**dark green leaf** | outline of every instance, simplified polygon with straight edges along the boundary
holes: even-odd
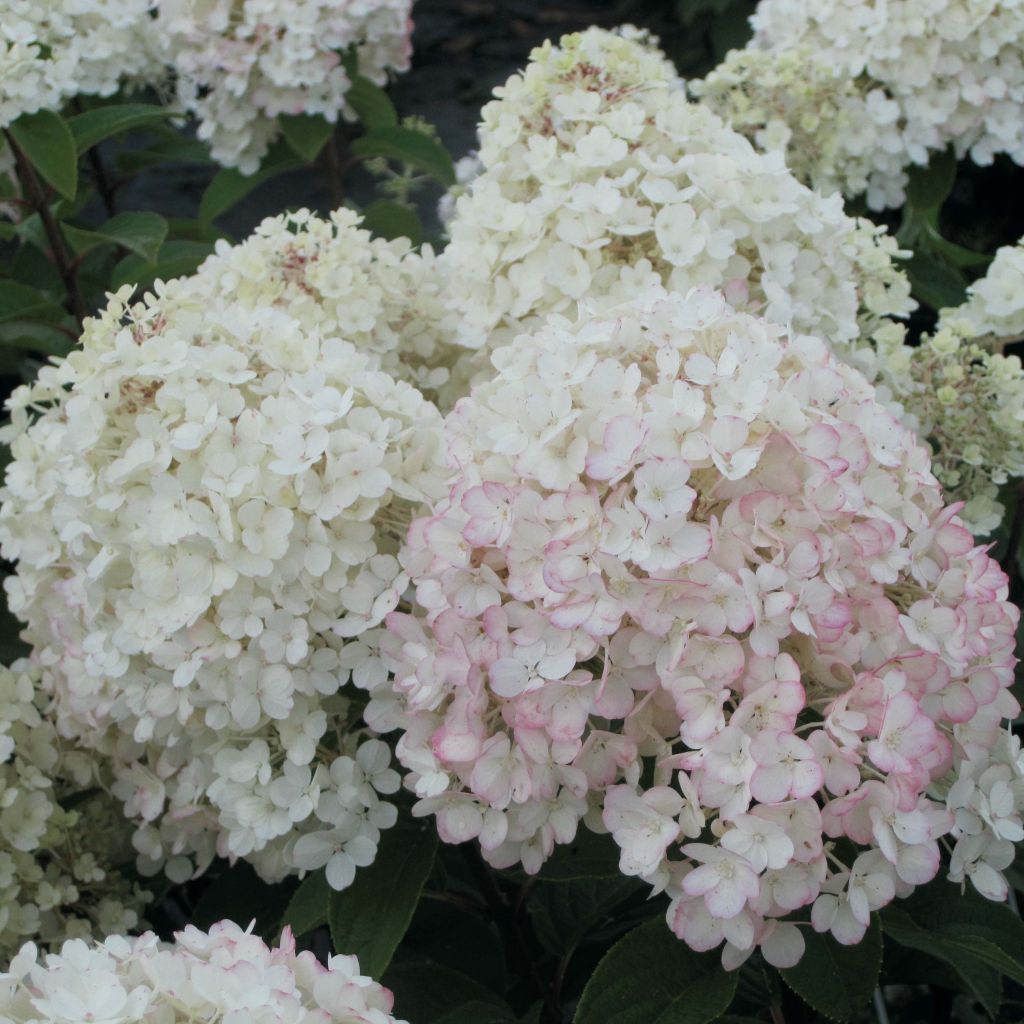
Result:
[[[276,147],[268,155],[259,171],[251,175],[245,175],[234,169],[224,169],[217,173],[206,189],[200,202],[199,219],[207,223],[230,209],[261,184],[284,172],[301,166],[300,161],[293,155],[290,146],[282,147]]]
[[[312,163],[333,133],[335,125],[319,115],[297,114],[299,115],[283,115],[279,118],[282,134],[295,153],[306,163]]]
[[[8,131],[42,178],[58,192],[69,199],[74,199],[77,190],[78,168],[76,144],[68,125],[59,115],[51,111],[42,110],[32,114],[24,115],[10,125]]]
[[[546,861],[537,877],[542,880],[565,881],[577,879],[610,878],[616,879],[620,877],[619,864],[620,850],[610,835],[599,835],[581,827],[572,843],[556,847],[553,856]]]
[[[454,1010],[445,1013],[435,1020],[435,1024],[515,1024],[516,1018],[509,1008],[478,1001],[472,1001],[466,1003]]]
[[[270,885],[261,880],[250,865],[241,861],[224,870],[210,882],[195,905],[190,922],[204,931],[218,921],[229,919],[244,928],[255,921],[255,932],[268,941],[276,942],[280,934],[279,925],[282,913],[287,905],[293,888],[291,884]]]
[[[118,152],[115,159],[119,173],[131,174],[152,166],[167,164],[209,164],[213,162],[207,146],[199,140],[187,137],[177,132],[168,130],[168,137],[156,139],[152,144],[144,148]]]
[[[717,951],[700,955],[691,950],[669,930],[664,919],[659,916],[629,933],[612,948],[600,962],[583,991],[573,1024],[704,1024],[722,1014],[732,1002],[739,974],[723,970]]]
[[[908,173],[907,202],[916,211],[937,210],[945,201],[952,189],[956,175],[956,159],[952,148],[933,156],[926,167],[915,166],[910,168]]]
[[[65,356],[74,346],[74,341],[65,333],[45,324],[15,321],[0,324],[0,345],[6,348],[31,352],[47,356]]]
[[[425,891],[402,942],[403,951],[416,953],[437,963],[465,972],[482,984],[496,991],[504,991],[507,982],[505,958],[499,929],[492,920],[486,920],[480,914],[442,899],[435,899],[430,891]]]
[[[327,922],[330,891],[323,868],[310,874],[301,882],[291,898],[282,920],[282,927],[289,925],[296,937],[304,935]]]
[[[781,971],[784,981],[810,1006],[831,1019],[845,1021],[870,1000],[878,984],[882,955],[881,929],[874,917],[861,943],[850,946],[841,945],[829,934],[821,934],[808,928],[801,929],[807,946],[805,954],[796,966]]]
[[[92,109],[70,118],[68,124],[78,153],[82,153],[105,139],[130,130],[158,123],[174,115],[173,111],[155,105],[139,104],[118,104]]]
[[[29,652],[30,648],[19,636],[22,626],[6,608],[6,602],[2,602],[4,606],[0,606],[0,656],[5,664],[9,665],[18,658],[26,656]],[[0,457],[5,467],[10,458],[10,449],[5,445],[0,451]]]
[[[984,266],[990,263],[993,257],[989,254],[974,251],[947,240],[939,235],[937,231],[929,227],[926,231],[929,247],[949,263],[957,267],[977,267]]]
[[[407,930],[434,860],[437,844],[436,830],[427,823],[401,820],[397,825],[383,833],[376,859],[371,866],[359,870],[352,885],[342,892],[332,892],[329,901],[329,923],[335,951],[357,955],[363,972],[378,978],[387,967],[396,948]]]
[[[904,265],[910,280],[914,297],[934,310],[959,305],[965,298],[967,282],[961,272],[947,263],[928,253],[919,251]]]
[[[992,1017],[997,1013],[1002,997],[1002,987],[999,973],[983,961],[946,945],[941,939],[919,925],[899,907],[888,907],[882,914],[883,927],[887,938],[904,947],[943,961],[942,966],[950,976],[947,980],[947,987],[964,988],[972,993]]]
[[[17,320],[22,321],[44,320],[49,321],[60,318],[64,312],[46,293],[13,280],[5,279],[0,282],[0,323]]]
[[[447,187],[455,183],[455,172],[451,156],[440,142],[417,130],[396,126],[376,130],[356,140],[352,145],[353,152],[362,157],[383,156],[409,165],[430,175]]]
[[[420,219],[415,210],[393,201],[381,199],[371,203],[363,212],[363,225],[375,235],[391,240],[401,237],[408,238],[415,246],[421,242],[423,233]]]
[[[213,250],[212,243],[188,241],[168,241],[162,245],[155,263],[151,263],[134,254],[129,255],[117,265],[112,276],[111,288],[116,289],[126,284],[134,284],[145,288],[157,279],[167,280],[192,273]]]
[[[382,983],[393,992],[395,999],[394,1012],[397,1018],[420,1024],[436,1024],[443,1016],[471,1003],[482,1003],[501,1008],[504,1004],[499,997],[483,986],[457,971],[429,962],[394,963],[381,978]],[[360,957],[360,968],[365,974],[370,972]]]
[[[363,126],[371,133],[383,128],[398,126],[398,115],[396,109],[384,90],[364,76],[356,74],[353,78],[349,89],[345,97],[346,101],[356,112]]]
[[[639,889],[637,879],[620,875],[616,878],[598,879],[583,879],[567,882],[537,882],[529,892],[527,910],[537,938],[548,951],[559,957],[571,952],[588,933],[599,927],[614,909]]]
[[[970,889],[963,893],[946,882],[921,887],[910,897],[886,909],[881,916],[885,931],[897,942],[909,948],[917,949],[946,961],[992,1015],[998,1010],[999,991],[992,981],[991,972],[996,971],[1019,982],[1024,981],[1024,922],[1004,905],[985,900]]]
[[[154,263],[168,232],[168,225],[165,219],[156,213],[144,211],[119,213],[94,230],[87,230],[64,224],[67,241],[79,256],[101,244],[115,244],[139,255],[148,263]]]

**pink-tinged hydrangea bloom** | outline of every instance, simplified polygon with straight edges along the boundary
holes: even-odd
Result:
[[[939,838],[957,839],[952,874],[998,898],[1013,841],[1022,837],[1023,761],[1000,724],[1018,710],[1010,692],[1017,611],[1007,603],[1007,579],[944,502],[924,448],[885,410],[862,375],[832,359],[824,343],[735,310],[711,290],[672,295],[657,287],[630,304],[569,321],[556,317],[493,355],[497,376],[457,404],[444,429],[451,491],[411,528],[402,561],[416,587],[418,610],[391,613],[382,651],[395,682],[378,690],[366,713],[373,726],[402,729],[397,749],[422,814],[436,814],[440,836],[453,843],[477,837],[490,863],[536,871],[557,844],[573,839],[580,822],[610,832],[621,849],[621,870],[669,891],[671,928],[696,950],[724,944],[723,962],[734,967],[756,946],[781,967],[799,960],[804,940],[787,915],[813,907],[812,925],[846,943],[859,941],[873,911],[939,872]]]
[[[332,955],[324,967],[311,952],[297,953],[291,931],[285,928],[279,946],[268,947],[262,939],[230,921],[221,921],[206,933],[190,925],[176,935],[174,944],[161,943],[152,932],[133,939],[115,935],[93,946],[80,939],[68,940],[59,951],[41,957],[34,944],[25,944],[0,979],[0,1016],[11,1024],[33,1024],[43,1019],[52,1024],[154,1024],[192,1024],[199,1021],[218,1021],[224,1024],[405,1024],[392,1016],[393,993],[360,972],[356,956]]]

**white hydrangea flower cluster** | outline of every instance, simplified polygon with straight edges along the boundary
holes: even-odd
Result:
[[[415,388],[379,370],[376,355],[356,348],[374,337],[375,298],[353,298],[349,317],[338,284],[337,311],[318,322],[303,295],[304,243],[290,253],[277,219],[264,227],[264,239],[279,238],[281,263],[270,262],[262,241],[221,253],[194,276],[160,284],[140,303],[129,306],[127,287],[85,329],[81,346],[11,396],[11,451],[0,511],[2,550],[19,567],[6,583],[10,608],[21,620],[54,701],[59,730],[110,758],[127,814],[143,823],[134,841],[147,871],[164,862],[177,880],[218,854],[249,859],[267,879],[326,865],[330,883],[340,889],[374,856],[380,830],[394,823],[396,810],[380,798],[399,787],[385,744],[363,737],[357,688],[376,682],[357,637],[395,607],[408,581],[395,556],[414,509],[439,493],[441,415]],[[365,289],[362,270],[347,277],[352,288]]]
[[[133,939],[115,935],[94,946],[78,939],[67,942],[58,953],[41,956],[33,944],[27,943],[0,978],[0,1017],[10,1024],[193,1024],[204,1021],[228,1024],[405,1024],[392,1016],[393,993],[361,973],[356,956],[332,955],[324,966],[309,951],[296,953],[294,938],[286,928],[278,946],[269,947],[262,939],[226,920],[204,932],[190,925],[176,935],[174,944],[161,943],[152,932]]]
[[[445,309],[440,264],[429,244],[415,251],[407,238],[384,240],[361,227],[359,214],[341,207],[324,219],[302,210],[265,219],[248,238],[235,245],[222,244],[190,280],[189,291],[215,304],[223,294],[253,309],[272,307],[286,314],[309,332],[337,332],[371,358],[377,367],[431,395],[448,380],[450,366],[461,349],[448,343],[442,325]]]
[[[116,870],[115,864],[131,861],[130,831],[114,801],[99,788],[101,781],[94,758],[63,743],[47,715],[47,700],[38,687],[38,672],[24,660],[0,669],[0,922],[0,955],[5,963],[28,938],[48,948],[70,939],[135,930],[148,895]]]
[[[940,326],[955,322],[961,325],[968,325],[975,335],[985,337],[985,344],[997,348],[1013,342],[1021,341],[1024,336],[1024,239],[1015,244],[999,248],[985,275],[969,287],[966,301],[957,307],[943,310],[940,317]]]
[[[354,46],[360,74],[382,85],[390,72],[407,70],[411,54],[411,0],[156,0],[163,58],[176,74],[179,103],[199,120],[198,137],[209,143],[214,160],[247,173],[254,172],[279,131],[278,116],[299,114],[322,115],[330,121],[352,114],[344,101],[351,82],[342,61],[347,51]]]
[[[1011,691],[1018,610],[1007,601],[1007,578],[944,501],[924,446],[886,410],[862,375],[834,358],[824,343],[731,309],[720,294],[702,288],[685,297],[655,288],[631,303],[571,320],[558,317],[494,353],[497,376],[458,404],[444,425],[452,488],[411,530],[403,560],[416,587],[417,611],[390,613],[380,651],[395,680],[373,696],[366,720],[403,730],[397,749],[422,814],[434,814],[445,841],[477,839],[491,864],[537,871],[557,843],[571,842],[581,821],[615,837],[622,870],[669,892],[671,929],[696,950],[723,946],[723,961],[733,968],[759,945],[771,963],[786,967],[800,959],[805,941],[789,915],[808,907],[813,928],[849,945],[861,941],[874,911],[937,876],[941,837],[958,838],[954,878],[969,876],[986,896],[1005,898],[1006,839],[1020,832],[1024,794],[1018,748],[1003,752],[1003,723],[1020,711]]]
[[[898,245],[874,226],[845,216],[839,195],[825,199],[799,183],[786,169],[779,154],[763,155],[704,106],[688,102],[671,65],[650,39],[632,28],[612,32],[594,28],[535,49],[525,70],[509,79],[483,111],[478,154],[480,171],[456,199],[449,227],[451,242],[441,257],[450,281],[455,336],[462,345],[481,350],[462,375],[486,377],[488,352],[549,312],[571,314],[583,297],[614,305],[654,282],[683,292],[699,284],[722,286],[733,303],[837,343],[854,341],[886,316],[904,315],[913,307],[906,278],[893,262]]]
[[[687,82],[688,90],[736,130],[749,138],[763,151],[781,151],[792,174],[825,195],[837,191],[851,197],[867,192],[867,202],[873,210],[899,205],[905,196],[907,154],[904,150],[898,106],[880,87],[864,89],[863,79],[838,72],[831,58],[810,47],[780,50],[750,48],[730,51],[721,63],[703,79]]]
[[[924,335],[916,347],[905,344],[905,328],[893,323],[875,332],[873,352],[862,351],[880,387],[898,403],[903,419],[927,440],[933,452],[933,470],[950,499],[966,502],[960,515],[978,537],[991,533],[1002,521],[1006,509],[998,500],[999,488],[1010,479],[1024,477],[1024,370],[1019,357],[995,351],[990,338],[977,335],[974,321],[979,312],[976,305],[969,316],[956,315],[967,307],[945,310],[938,329],[931,335]]]
[[[66,100],[77,95],[111,95],[126,78],[150,81],[164,73],[156,53],[157,39],[150,11],[150,0],[3,0],[0,4],[0,128],[6,127],[21,116],[43,109],[59,109]]]
[[[905,197],[906,167],[927,162],[930,153],[954,145],[959,156],[967,154],[984,166],[1001,152],[1024,164],[1024,129],[1019,112],[1024,101],[1024,7],[1016,0],[895,0],[867,4],[860,0],[761,0],[751,20],[756,35],[745,51],[735,51],[703,81],[690,84],[695,94],[766,149],[782,149],[795,173],[821,190],[839,189],[849,197],[866,191],[868,204],[875,209],[900,205]]]

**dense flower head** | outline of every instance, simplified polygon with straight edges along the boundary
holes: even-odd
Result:
[[[76,95],[112,95],[125,80],[151,81],[162,76],[162,68],[156,54],[157,40],[150,12],[150,0],[4,0],[0,4],[0,128],[6,127],[21,116],[43,109],[59,109],[65,101]]]
[[[940,327],[952,322],[966,326],[990,348],[998,348],[1009,343],[1021,341],[1024,334],[1024,239],[1013,245],[1004,246],[998,249],[985,274],[969,286],[967,299],[959,306],[943,310],[940,319]]]
[[[309,951],[297,953],[291,932],[286,928],[278,946],[269,946],[260,938],[230,921],[222,921],[205,932],[189,924],[171,943],[161,943],[152,932],[133,939],[118,935],[92,945],[78,939],[67,942],[59,951],[42,956],[32,942],[23,947],[0,978],[0,1016],[11,1024],[83,1024],[206,1024],[403,1024],[392,1015],[393,993],[361,973],[356,956],[334,955],[323,965]]]
[[[958,155],[969,154],[978,164],[988,164],[1000,152],[1024,163],[1024,134],[1019,111],[1024,98],[1024,7],[1016,0],[895,0],[885,3],[864,3],[859,0],[761,0],[751,20],[756,34],[746,50],[732,52],[704,81],[690,83],[694,93],[763,148],[784,150],[788,164],[804,180],[823,190],[839,189],[849,197],[866,191],[868,204],[876,210],[903,203],[908,165],[927,163],[930,154],[954,144]]]
[[[651,39],[632,28],[613,32],[594,28],[536,48],[525,70],[509,79],[481,113],[477,177],[460,187],[448,225],[451,240],[442,257],[449,280],[456,340],[481,351],[463,374],[480,378],[489,372],[487,351],[550,312],[572,315],[580,299],[598,296],[611,305],[656,282],[680,292],[704,283],[723,288],[734,303],[838,344],[858,338],[885,316],[906,314],[912,307],[906,278],[893,262],[898,245],[874,226],[845,216],[839,196],[823,198],[797,182],[778,154],[763,155],[707,108],[688,101],[670,64]]]
[[[144,823],[134,840],[147,870],[166,862],[177,879],[216,854],[249,858],[266,878],[325,865],[330,883],[340,889],[374,856],[380,829],[394,823],[395,808],[379,799],[399,786],[385,744],[363,735],[357,696],[373,677],[359,634],[380,622],[406,588],[408,579],[394,557],[415,508],[439,491],[440,414],[416,389],[376,368],[373,295],[317,319],[301,294],[304,268],[296,255],[296,281],[280,279],[291,258],[272,266],[261,242],[212,259],[196,276],[163,283],[133,306],[126,288],[86,327],[80,347],[11,396],[8,433],[13,457],[0,498],[0,537],[5,555],[19,564],[6,589],[54,700],[57,728],[110,758],[127,814]],[[254,290],[255,270],[267,271],[267,293]]]
[[[343,58],[354,47],[360,74],[382,85],[390,71],[401,72],[409,67],[412,0],[156,0],[163,58],[176,74],[178,99],[183,107],[199,118],[198,136],[209,143],[215,161],[253,173],[280,130],[278,118],[283,115],[321,115],[333,122],[340,116],[353,116],[345,100],[351,83]]]
[[[989,535],[1002,521],[1006,510],[998,499],[1000,488],[1010,480],[1024,476],[1024,373],[1019,356],[1000,353],[993,337],[979,334],[974,323],[980,309],[970,299],[964,306],[946,310],[935,333],[924,335],[916,346],[906,345],[904,326],[892,324],[877,331],[869,361],[879,385],[898,403],[902,419],[917,430],[933,449],[933,471],[948,495],[965,503],[960,516],[976,536]]]
[[[441,269],[430,245],[414,250],[406,237],[388,240],[370,235],[355,212],[341,207],[322,218],[301,210],[266,218],[249,237],[234,246],[222,242],[188,283],[189,293],[216,304],[222,295],[253,309],[272,307],[285,313],[308,332],[336,332],[372,358],[377,367],[431,394],[448,379],[448,368],[459,349],[447,343],[441,323],[444,315]]]
[[[114,801],[100,789],[103,781],[94,758],[60,739],[48,714],[48,701],[38,688],[39,672],[24,660],[0,669],[0,955],[5,963],[27,939],[49,948],[66,940],[135,930],[148,896],[115,868],[131,861],[130,831]]]
[[[954,872],[996,896],[1007,835],[1020,826],[1023,763],[1001,725],[1019,709],[1010,692],[1017,610],[1007,603],[1007,578],[944,502],[925,449],[880,403],[862,375],[831,357],[826,344],[732,309],[718,292],[698,288],[684,297],[655,288],[630,304],[548,323],[493,354],[497,376],[460,401],[445,423],[451,492],[411,528],[403,561],[415,585],[419,611],[389,614],[381,654],[395,681],[375,694],[366,715],[373,727],[402,729],[397,749],[422,814],[434,814],[443,840],[477,839],[491,864],[537,871],[556,844],[572,841],[580,822],[611,832],[621,849],[621,869],[670,892],[672,929],[696,950],[726,944],[722,957],[733,966],[758,944],[780,966],[798,960],[804,942],[786,915],[811,906],[813,926],[851,944],[863,936],[869,913],[940,871],[939,837],[965,837]],[[995,800],[1007,825],[1001,833],[982,809]],[[949,808],[932,794],[952,784]],[[991,771],[991,748],[1008,743]]]

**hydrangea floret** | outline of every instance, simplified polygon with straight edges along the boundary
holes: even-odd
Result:
[[[155,0],[164,60],[175,72],[179,104],[198,119],[198,138],[209,142],[214,160],[247,173],[254,172],[280,130],[279,118],[284,115],[320,115],[333,123],[340,116],[355,118],[345,99],[352,82],[345,65],[345,54],[354,51],[360,74],[381,85],[390,73],[407,70],[411,53],[411,0],[220,0],[199,4],[189,0]]]
[[[731,308],[722,295],[702,288],[683,296],[654,289],[628,305],[549,322],[493,354],[497,375],[455,406],[444,428],[452,490],[411,528],[403,562],[414,582],[419,611],[389,614],[381,656],[395,676],[366,709],[373,727],[402,729],[397,748],[421,815],[433,814],[444,841],[478,840],[489,863],[535,871],[581,824],[611,833],[621,849],[620,869],[670,893],[669,925],[695,950],[724,946],[723,962],[734,967],[758,945],[777,966],[797,962],[805,943],[790,914],[809,907],[812,927],[849,944],[861,940],[873,911],[937,876],[942,836],[955,842],[952,873],[996,900],[1006,896],[1007,841],[1021,830],[1024,761],[1003,723],[1019,711],[1011,692],[1018,611],[1007,602],[1007,578],[943,499],[926,450],[889,412],[860,373],[834,359],[825,343]]]
[[[755,36],[746,49],[734,51],[704,80],[690,83],[690,90],[763,148],[784,151],[788,165],[805,181],[826,192],[837,188],[849,197],[864,192],[873,210],[901,204],[905,200],[906,167],[928,163],[929,155],[950,146],[984,166],[1000,153],[1024,164],[1024,132],[1019,114],[1024,97],[1024,8],[1013,0],[993,0],[978,5],[970,0],[905,0],[868,4],[853,0],[761,0],[751,18]]]
[[[58,946],[66,940],[135,930],[148,896],[115,867],[131,862],[130,829],[114,800],[102,791],[104,781],[94,758],[61,739],[48,716],[48,701],[38,688],[39,671],[24,660],[0,669],[0,871],[0,956],[5,962],[29,939],[46,948]]]
[[[395,555],[408,523],[421,502],[439,495],[441,415],[414,387],[383,372],[369,338],[390,352],[391,328],[377,319],[382,296],[366,286],[363,262],[337,260],[328,306],[317,307],[315,243],[300,236],[290,252],[287,231],[307,219],[303,214],[266,224],[262,241],[219,253],[193,277],[162,283],[135,305],[124,288],[85,329],[80,347],[12,395],[11,454],[0,509],[1,549],[19,566],[6,583],[10,609],[22,619],[61,731],[108,758],[127,814],[141,824],[134,840],[144,871],[165,867],[179,881],[217,855],[247,858],[267,880],[326,865],[329,884],[342,889],[374,856],[380,831],[395,822],[396,808],[382,799],[399,788],[387,747],[362,729],[359,690],[378,680],[358,635],[379,623],[408,586]]]
[[[460,184],[448,225],[451,240],[442,257],[449,283],[455,340],[479,352],[461,368],[461,377],[484,378],[490,371],[488,352],[551,312],[572,316],[580,299],[600,297],[612,306],[655,282],[683,292],[702,283],[724,288],[734,304],[840,344],[868,336],[885,316],[902,316],[913,308],[907,280],[894,262],[899,246],[876,226],[846,216],[839,196],[823,198],[797,182],[778,154],[763,155],[704,106],[688,101],[671,65],[649,36],[627,27],[614,32],[593,28],[535,49],[525,70],[511,77],[483,110],[475,178]]]
[[[1008,344],[1024,340],[1024,239],[1014,244],[998,248],[984,275],[969,286],[967,298],[960,306],[943,310],[940,319],[940,327],[952,321],[968,325],[973,334],[983,339],[986,345],[997,350]]]
[[[12,1024],[32,1024],[44,1020],[51,1024],[194,1024],[201,1021],[228,1024],[405,1024],[392,1016],[393,993],[361,973],[355,956],[333,955],[324,966],[309,951],[297,953],[292,933],[286,928],[278,945],[269,947],[262,939],[230,921],[221,921],[206,932],[189,925],[170,943],[161,943],[152,932],[133,939],[118,935],[94,945],[71,939],[59,951],[42,956],[32,942],[25,945],[0,977],[0,1015]]]
[[[110,96],[126,81],[150,82],[163,78],[163,70],[157,54],[157,36],[150,13],[153,0],[107,0],[70,3],[65,0],[2,0],[0,7],[0,128],[5,128],[21,116],[45,109],[59,109],[66,100],[78,95]]]

